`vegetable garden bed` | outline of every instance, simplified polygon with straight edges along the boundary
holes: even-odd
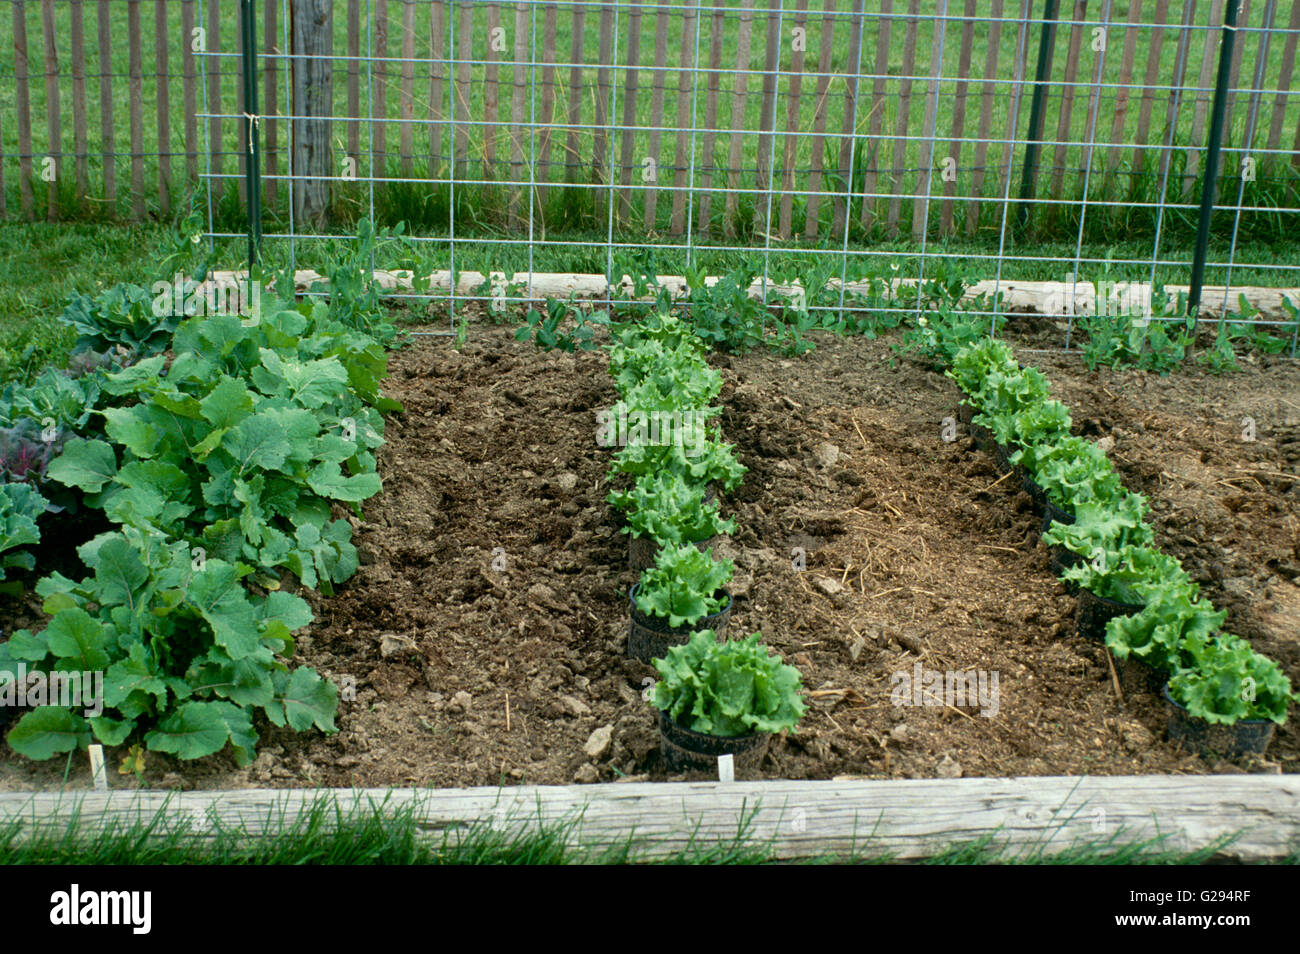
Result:
[[[937,775],[1091,775],[1300,770],[1300,737],[1291,721],[1280,728],[1265,760],[1209,763],[1164,741],[1164,706],[1155,696],[1117,699],[1103,648],[1074,634],[1074,600],[1049,572],[1032,504],[961,431],[944,441],[945,418],[955,417],[959,393],[943,376],[895,359],[886,342],[818,336],[818,350],[792,361],[761,353],[712,359],[724,372],[722,428],[751,472],[722,508],[737,517],[737,535],[717,550],[736,561],[734,622],[738,632],[758,632],[801,672],[812,704],[797,733],[773,740],[759,773],[768,779],[931,778]],[[608,454],[595,446],[596,413],[616,400],[601,354],[548,355],[481,325],[461,353],[425,339],[392,356],[388,392],[407,408],[389,421],[378,464],[387,484],[355,524],[362,569],[329,600],[305,591],[317,621],[298,637],[295,658],[344,686],[335,737],[266,728],[256,761],[241,769],[225,754],[185,764],[151,752],[140,780],[149,787],[465,786],[668,777],[660,762],[656,713],[642,698],[653,669],[626,659],[628,550],[605,501]],[[1137,372],[1084,372],[1072,358],[1039,361],[1086,436],[1115,439],[1110,454],[1128,486],[1153,498],[1157,542],[1181,561],[1238,632],[1300,682],[1300,392],[1292,363],[1264,358],[1239,375],[1219,379],[1189,368],[1167,379]],[[965,706],[894,707],[889,696],[895,675],[920,670],[998,673],[1000,699],[993,719]],[[65,763],[29,763],[9,753],[0,764],[0,788],[57,789]],[[7,607],[7,630],[38,623],[36,603]],[[73,756],[69,785],[89,787],[85,756]]]

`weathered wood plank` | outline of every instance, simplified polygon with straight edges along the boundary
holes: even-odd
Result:
[[[662,163],[662,132],[666,91],[666,69],[667,37],[670,14],[668,6],[661,3],[655,8],[655,38],[654,65],[651,76],[651,103],[648,157],[652,160],[654,175],[647,183],[648,187],[644,192],[644,227],[647,233],[653,234],[656,230],[660,167]]]
[[[414,103],[415,8],[414,0],[402,0],[401,53],[402,58],[399,97],[400,118],[399,135],[400,166],[404,176],[410,177],[413,169]]]
[[[89,190],[88,160],[86,79],[84,17],[84,0],[72,0],[70,11],[71,66],[73,83],[73,108],[75,180],[77,203],[84,203]],[[159,67],[161,101],[165,103],[166,66]],[[158,0],[159,6],[165,8],[165,0]],[[169,148],[160,148],[160,152],[170,152]]]
[[[606,150],[611,136],[614,51],[613,7],[603,6],[601,10],[597,76],[597,90],[594,121],[592,180],[598,183],[604,180],[606,165],[612,163],[612,158],[606,155]],[[613,176],[610,169],[610,197],[612,202]]]
[[[888,234],[892,239],[898,236],[901,211],[901,197],[905,175],[911,93],[915,71],[915,54],[919,24],[919,0],[910,0],[905,34],[902,73],[899,86],[897,123],[891,171],[891,196],[888,208],[886,224]]]
[[[209,174],[215,178],[223,173],[225,156],[222,139],[222,121],[219,117],[223,111],[221,91],[222,57],[211,55],[204,57],[203,69],[206,73],[207,86],[205,110],[210,116],[208,123]],[[204,53],[215,54],[220,52],[220,30],[221,22],[219,4],[215,2],[207,2],[207,25],[204,40]],[[209,179],[209,185],[215,193],[219,194],[225,183],[219,178]]]
[[[140,0],[128,0],[128,26],[129,114],[131,165],[132,214],[135,221],[143,220],[145,215],[144,192],[143,95],[142,64],[142,41],[140,25]]]
[[[1270,118],[1270,125],[1266,148],[1273,151],[1279,147],[1285,118],[1287,97],[1290,93],[1297,52],[1297,42],[1300,38],[1300,0],[1294,0],[1284,45],[1277,87]]]
[[[1211,9],[1207,28],[1203,32],[1204,47],[1195,96],[1195,103],[1183,183],[1184,195],[1189,194],[1198,175],[1201,151],[1207,118],[1210,108],[1216,57],[1222,31],[1220,27],[1224,9],[1224,0],[1211,0]],[[1190,0],[1189,5],[1194,5],[1195,0]]]
[[[193,48],[193,32],[195,28],[195,0],[182,0],[181,12],[182,32],[181,44],[182,56],[182,94],[184,113],[184,137],[186,156],[186,179],[191,186],[198,183],[198,158],[197,85],[198,75],[196,58]],[[101,79],[101,109],[104,109],[104,84]],[[105,155],[105,175],[107,179],[109,158]],[[111,110],[111,89],[107,107]],[[105,152],[111,151],[105,146]]]
[[[278,196],[278,134],[278,94],[278,78],[281,61],[278,56],[279,47],[277,27],[278,0],[264,0],[263,22],[260,27],[263,37],[263,95],[260,110],[266,118],[261,121],[261,151],[264,201],[267,206],[273,206]]]
[[[676,134],[674,148],[674,177],[669,232],[674,236],[683,234],[686,226],[687,210],[687,190],[690,186],[689,169],[693,153],[694,134],[691,130],[694,124],[692,104],[697,52],[696,48],[700,0],[684,0],[683,16],[678,75]]]
[[[1143,171],[1145,166],[1144,155],[1150,144],[1148,137],[1155,94],[1153,88],[1158,82],[1161,66],[1161,53],[1168,16],[1169,0],[1157,0],[1147,55],[1147,66],[1139,106],[1139,113],[1133,148],[1132,168],[1135,173]]]
[[[347,115],[354,120],[347,124],[348,130],[347,154],[360,164],[360,45],[361,34],[359,0],[348,0],[346,12],[347,21],[346,34],[347,55],[346,78]],[[365,175],[373,174],[372,170],[366,169]],[[292,104],[292,91],[287,92]]]
[[[1077,89],[1076,85],[1081,57],[1080,56],[1085,26],[1083,22],[1086,14],[1087,0],[1076,0],[1073,11],[1068,50],[1065,65],[1064,82],[1062,87],[1048,195],[1053,202],[1046,207],[1044,217],[1048,226],[1056,220],[1059,207],[1056,203],[1062,196],[1068,152],[1073,142],[1072,137],[1073,107]]]
[[[433,0],[430,5],[429,33],[430,41],[429,98],[427,117],[429,121],[428,134],[430,162],[429,173],[431,177],[440,176],[444,134],[445,102],[443,98],[443,84],[447,69],[446,64],[440,61],[446,58],[445,7],[443,0]]]
[[[171,39],[168,21],[166,0],[155,0],[155,26],[156,88],[155,92],[158,163],[157,183],[160,214],[165,218],[170,216],[172,184],[169,93],[170,82],[168,65],[169,43]]]
[[[388,70],[387,66],[389,29],[388,0],[374,0],[369,27],[371,31],[371,46],[367,63],[371,115],[370,120],[373,130],[373,168],[370,174],[380,178],[387,172],[387,137],[388,125],[387,90]]]
[[[1130,0],[1129,13],[1125,29],[1120,68],[1120,87],[1115,93],[1110,139],[1111,145],[1108,151],[1106,163],[1107,178],[1113,177],[1119,164],[1127,117],[1133,68],[1139,31],[1136,25],[1141,22],[1142,0]]]
[[[627,41],[624,58],[627,67],[624,72],[623,109],[619,179],[622,188],[619,195],[618,215],[621,223],[630,223],[632,211],[632,190],[631,186],[634,164],[634,150],[637,128],[638,90],[640,67],[640,43],[644,3],[632,3],[628,13]]]
[[[499,56],[498,43],[501,38],[500,5],[494,2],[486,3],[487,37],[484,72],[483,127],[483,179],[492,179],[496,177],[496,150],[499,92]]]
[[[851,16],[847,24],[850,31],[847,63],[853,72],[846,72],[845,99],[840,135],[840,148],[838,164],[839,175],[845,190],[834,196],[831,236],[838,241],[840,235],[846,234],[849,213],[848,206],[851,189],[852,171],[851,165],[853,157],[861,73],[861,47],[864,30],[864,0],[854,0]]]
[[[755,242],[766,233],[769,227],[768,218],[774,170],[772,166],[772,152],[774,143],[777,88],[777,77],[780,61],[780,9],[784,0],[768,0],[764,62],[757,143],[754,206],[752,218],[753,233]]]
[[[495,273],[504,282],[530,288],[534,302],[547,298],[590,297],[608,299],[614,292],[624,297],[632,292],[632,279],[626,275],[612,287],[603,274],[520,272],[513,274]],[[1059,317],[1062,291],[1058,282],[983,279],[967,287],[965,297],[970,299],[1001,292],[1005,310]],[[1232,287],[1234,295],[1239,292],[1268,320],[1283,320],[1291,314],[1283,306],[1283,298],[1300,308],[1300,288]],[[1084,315],[1095,312],[1096,285],[1082,281],[1073,286],[1073,314]],[[748,288],[749,298],[763,298],[765,286],[769,300],[772,295],[790,296],[805,293],[799,287],[755,280]],[[412,289],[411,272],[374,270],[375,281],[385,290]],[[1213,301],[1216,294],[1221,309],[1225,290],[1222,286],[1206,286],[1199,316],[1202,320],[1217,320],[1220,314]],[[875,294],[880,287],[865,281],[842,282],[834,277],[825,287],[837,293],[842,284],[849,296]],[[463,271],[458,273],[457,294],[470,294],[488,278],[480,272]],[[655,278],[673,297],[681,297],[689,291],[683,276],[660,275]],[[1138,308],[1149,306],[1151,289],[1135,286],[1124,289],[1126,300]],[[314,283],[324,282],[326,278],[313,270],[295,271],[295,288],[304,292]],[[233,288],[246,273],[215,271],[212,280],[222,287]],[[429,276],[431,289],[450,289],[450,271],[435,271]],[[898,278],[889,283],[892,291],[916,285],[916,279]],[[1165,290],[1172,296],[1188,291],[1188,286],[1166,285]],[[705,285],[717,284],[719,276],[706,276]],[[853,297],[846,299],[846,308],[854,310]]]
[[[967,178],[961,172],[960,158],[963,141],[967,99],[970,85],[970,72],[976,12],[976,0],[966,0],[964,11],[965,21],[962,27],[961,44],[959,52],[957,76],[962,80],[956,85],[951,138],[948,155],[953,161],[957,177],[944,179],[942,184],[944,199],[941,207],[939,229],[941,235],[946,236],[952,233],[954,228],[954,197],[956,193],[958,178]]]
[[[527,193],[530,203],[532,197],[525,182],[524,142],[533,131],[525,132],[528,119],[525,107],[525,96],[527,81],[531,68],[527,65],[530,60],[529,51],[531,37],[530,20],[532,7],[529,3],[516,2],[514,12],[514,57],[510,137],[510,178],[512,183],[508,205],[508,220],[518,228],[522,222],[520,208],[523,196]]]
[[[921,242],[928,231],[929,194],[933,191],[933,175],[937,129],[937,114],[942,72],[942,62],[947,21],[948,0],[938,0],[938,16],[934,22],[930,58],[930,76],[926,94],[923,124],[923,140],[921,146],[921,161],[918,165],[918,177],[915,191],[919,196],[923,176],[927,186],[927,196],[913,200],[912,237],[914,242]]]
[[[733,75],[733,89],[729,136],[729,153],[727,173],[727,190],[724,201],[723,235],[727,237],[734,236],[739,198],[740,171],[746,123],[745,116],[753,23],[754,16],[753,12],[754,0],[741,0],[737,44],[736,71]]]
[[[63,158],[58,56],[53,0],[41,0],[41,11],[43,46],[43,62],[47,135],[47,156],[53,161],[54,181],[48,182],[47,195],[47,218],[52,221],[58,218],[58,191],[65,165]]]
[[[806,14],[808,0],[796,0],[791,34],[804,36],[804,43],[796,47],[792,42],[792,55],[787,102],[784,143],[782,160],[781,199],[779,207],[778,237],[783,241],[788,239],[792,233],[793,193],[796,182],[796,164],[799,136],[800,102],[806,42],[807,18]]]
[[[877,21],[877,40],[868,135],[864,165],[863,192],[859,213],[864,231],[869,230],[875,221],[878,198],[877,194],[880,160],[885,142],[882,132],[886,108],[886,93],[891,52],[889,40],[892,22],[892,0],[882,0],[881,7],[882,18]]]
[[[699,199],[697,232],[704,235],[709,234],[712,205],[712,191],[716,169],[715,165],[714,146],[716,140],[717,118],[722,56],[723,34],[725,26],[725,9],[719,5],[715,5],[710,28],[710,40],[704,125],[701,152]]]
[[[1049,855],[1075,845],[1105,843],[1112,846],[1156,841],[1162,850],[1188,852],[1236,838],[1216,852],[1219,859],[1240,862],[1276,861],[1300,849],[1300,776],[1218,776],[1060,777],[911,780],[634,783],[576,786],[447,789],[291,790],[53,794],[0,793],[0,821],[28,826],[68,826],[75,818],[83,832],[157,819],[203,837],[223,828],[256,836],[291,822],[325,798],[346,817],[355,812],[410,812],[422,837],[438,840],[478,825],[516,833],[564,821],[572,824],[572,845],[596,849],[625,843],[633,831],[639,858],[666,857],[695,845],[733,842],[740,831],[781,860],[831,856],[887,856],[900,861],[922,859],[950,847],[987,839],[1011,856]]]
[[[834,45],[835,13],[837,0],[825,0],[820,39],[818,66],[818,78],[814,107],[812,150],[810,167],[809,186],[805,217],[804,238],[811,239],[817,236],[820,224],[818,215],[820,206],[826,136],[827,102]],[[882,10],[887,13],[892,0],[882,0]],[[882,21],[881,29],[885,30],[889,21]]]
[[[538,186],[537,202],[543,208],[549,191],[547,184],[551,181],[556,84],[557,4],[548,2],[545,9],[543,47],[542,92],[541,110],[539,118],[538,177],[542,185]]]
[[[980,115],[974,161],[968,193],[972,199],[982,198],[985,178],[985,165],[988,159],[990,134],[992,129],[992,116],[995,92],[997,87],[997,74],[1003,15],[1003,0],[993,0],[984,68],[984,82],[981,97]],[[973,236],[977,233],[981,201],[969,201],[967,205],[965,231],[967,236]]]
[[[581,167],[580,130],[583,89],[583,71],[585,63],[585,21],[586,9],[583,4],[572,6],[570,67],[568,94],[568,130],[566,136],[564,157],[565,173],[564,178],[566,183],[576,183],[578,171]]]
[[[108,0],[98,0],[97,7],[98,75],[100,107],[100,136],[104,175],[104,194],[106,205],[111,215],[116,216],[116,194],[115,124],[113,118],[113,81],[111,32]],[[21,53],[21,66],[16,58],[17,88],[19,112],[20,155],[30,154],[30,148],[22,148],[23,120],[22,115],[26,86],[26,52],[24,35]],[[19,53],[18,34],[18,12],[23,4],[15,3],[15,45],[16,57]],[[20,185],[27,189],[30,185],[26,176],[20,176]],[[23,208],[28,208],[24,197]],[[196,112],[191,107],[190,116]]]
[[[470,125],[472,112],[469,102],[473,53],[473,4],[465,3],[459,5],[460,17],[455,45],[456,75],[452,120],[455,127],[455,178],[466,176],[469,160]]]

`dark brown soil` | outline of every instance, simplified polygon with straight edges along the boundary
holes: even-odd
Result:
[[[795,778],[1300,771],[1300,735],[1293,721],[1279,731],[1266,760],[1209,763],[1164,741],[1164,706],[1153,696],[1118,699],[1103,649],[1074,634],[1074,600],[1050,574],[1030,500],[961,434],[945,442],[945,419],[955,415],[959,392],[942,376],[892,355],[887,341],[825,338],[807,357],[785,360],[764,353],[717,358],[725,376],[723,428],[751,472],[723,506],[737,517],[738,533],[718,549],[737,564],[732,628],[737,635],[757,631],[802,672],[812,705],[798,733],[771,740],[760,776]],[[311,597],[318,621],[298,640],[298,658],[356,690],[341,706],[337,736],[297,735],[266,726],[257,762],[240,770],[224,755],[188,765],[150,754],[145,783],[153,787],[496,785],[670,777],[661,768],[655,711],[641,697],[654,670],[625,659],[629,573],[625,543],[605,502],[607,453],[595,447],[596,412],[616,399],[601,354],[543,354],[499,328],[479,327],[461,353],[440,338],[423,338],[394,357],[390,391],[407,409],[390,420],[381,462],[386,493],[369,503],[356,535],[364,566],[333,600]],[[1300,387],[1295,365],[1280,360],[1220,379],[1190,369],[1175,376],[1086,371],[1075,356],[1025,355],[1047,372],[1083,434],[1115,441],[1111,454],[1131,486],[1153,497],[1159,543],[1180,557],[1210,598],[1229,612],[1228,626],[1280,661],[1300,685]],[[919,663],[924,669],[997,673],[1000,701],[995,718],[963,706],[897,707],[890,686]],[[0,788],[57,787],[66,765],[32,765],[9,753],[0,764]],[[610,745],[594,759],[583,751],[594,731],[611,726]],[[87,785],[84,756],[75,757],[69,784]],[[1254,419],[1254,442],[1243,440],[1243,418]]]

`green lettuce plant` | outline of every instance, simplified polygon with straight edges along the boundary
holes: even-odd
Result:
[[[760,632],[738,641],[718,642],[710,629],[695,632],[687,644],[670,648],[665,657],[654,662],[660,678],[655,688],[654,705],[672,720],[696,732],[723,737],[736,737],[756,732],[771,733],[794,729],[807,710],[801,697],[802,681],[797,669],[782,662],[781,657],[762,644]]]
[[[698,447],[676,444],[628,444],[615,455],[607,477],[612,481],[618,474],[627,474],[638,480],[661,474],[677,474],[689,483],[706,485],[712,482],[729,491],[738,486],[747,470],[739,461],[734,451],[734,445],[723,443],[715,427],[712,434]]]
[[[1126,546],[1151,544],[1154,532],[1145,521],[1148,510],[1145,498],[1139,494],[1125,492],[1120,498],[1104,503],[1088,502],[1075,504],[1075,522],[1068,525],[1054,520],[1042,537],[1049,545],[1060,546],[1087,559],[1103,559],[1107,552],[1120,550]]]
[[[1195,585],[1172,580],[1137,587],[1144,604],[1142,611],[1131,616],[1113,618],[1107,624],[1105,643],[1117,659],[1132,657],[1158,670],[1172,673],[1194,664],[1201,649],[1215,634],[1226,619],[1226,611],[1216,611],[1210,602],[1197,598]]]
[[[734,567],[732,560],[714,560],[711,549],[704,552],[691,545],[663,546],[657,554],[654,566],[643,571],[636,594],[636,606],[647,616],[661,618],[674,628],[692,624],[723,609],[729,600],[721,591],[732,578]]]
[[[668,473],[639,479],[630,490],[611,492],[606,499],[614,508],[626,511],[627,524],[622,531],[637,537],[646,537],[663,546],[702,542],[720,534],[735,532],[735,521],[721,518],[717,500],[705,504],[703,484],[689,483],[679,474]]]
[[[1131,605],[1142,604],[1146,588],[1169,582],[1185,585],[1193,585],[1177,559],[1149,545],[1128,544],[1115,549],[1105,550],[1065,571],[1062,576],[1099,597]]]
[[[1126,491],[1119,475],[1114,469],[1106,455],[1096,443],[1080,437],[1068,436],[1055,443],[1036,447],[1032,457],[1032,467],[1025,465],[1035,481],[1054,504],[1070,514],[1081,504],[1104,505],[1123,497]],[[1013,463],[1025,462],[1025,456],[1019,450],[1009,457]]]
[[[1254,651],[1246,640],[1232,634],[1222,634],[1198,647],[1191,655],[1191,665],[1174,673],[1169,681],[1169,695],[1191,715],[1216,724],[1230,725],[1242,720],[1270,720],[1280,725],[1286,721],[1288,706],[1293,701],[1300,702],[1300,696],[1293,694],[1290,682],[1276,662]]]

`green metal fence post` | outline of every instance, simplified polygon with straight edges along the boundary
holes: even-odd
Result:
[[[1027,229],[1030,214],[1029,205],[1034,192],[1039,150],[1041,142],[1049,74],[1051,66],[1058,11],[1058,0],[1046,0],[1045,4],[1035,76],[1035,83],[1030,116],[1029,133],[1022,176],[1015,232],[1018,237]]]
[[[1188,316],[1192,321],[1199,316],[1212,215],[1214,210],[1217,181],[1220,163],[1228,89],[1230,82],[1240,0],[1226,0],[1219,56],[1219,61],[1201,193],[1201,200],[1188,299]]]
[[[246,189],[248,204],[248,248],[250,272],[258,263],[261,239],[260,145],[257,88],[257,53],[255,20],[251,0],[239,0],[240,24],[243,48],[242,59],[242,73],[244,112],[243,116]]]

